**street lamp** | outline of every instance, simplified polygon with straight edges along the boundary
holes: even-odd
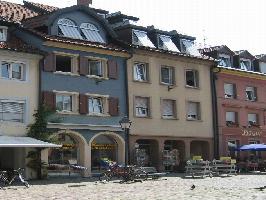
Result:
[[[125,134],[125,165],[129,164],[128,163],[129,157],[129,130],[131,126],[132,122],[132,121],[129,120],[127,116],[123,117],[119,122],[120,126],[121,126],[122,130],[124,130]]]

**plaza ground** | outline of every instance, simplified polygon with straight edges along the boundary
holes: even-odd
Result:
[[[213,200],[226,199],[234,200],[243,199],[247,200],[250,199],[266,200],[266,188],[261,190],[257,188],[266,186],[266,174],[254,174],[240,175],[228,177],[198,178],[184,178],[182,174],[171,174],[158,180],[151,180],[140,182],[119,184],[119,181],[114,181],[106,183],[99,182],[96,178],[53,178],[43,181],[30,181],[31,186],[28,190],[23,186],[13,186],[7,187],[3,190],[0,190],[0,200],[42,200],[46,199],[53,200],[83,200],[87,199],[100,200],[106,199],[117,200],[135,200],[174,199],[172,200],[183,199],[195,200],[202,199],[209,199]],[[191,190],[191,185],[195,185],[195,189]]]

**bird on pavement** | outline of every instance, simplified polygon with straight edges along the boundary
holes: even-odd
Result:
[[[195,185],[193,184],[190,189],[193,190],[195,189]]]

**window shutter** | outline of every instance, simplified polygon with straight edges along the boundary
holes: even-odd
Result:
[[[233,68],[240,68],[240,59],[238,55],[234,55],[236,56],[233,56]]]
[[[43,104],[44,104],[50,108],[51,109],[55,110],[56,108],[56,102],[55,93],[54,93],[50,91],[43,91],[42,100],[43,100]]]
[[[56,58],[55,54],[51,53],[50,52],[48,56],[46,56],[45,60],[44,58],[44,63],[43,70],[47,72],[55,72],[56,70]]]
[[[80,56],[79,61],[79,71],[80,75],[87,75],[88,73],[88,58],[86,57]]]
[[[258,59],[254,59],[253,62],[253,70],[256,72],[260,72],[259,61]]]
[[[118,66],[116,61],[114,60],[108,60],[107,64],[108,66],[108,77],[111,79],[118,79]]]
[[[237,91],[236,84],[233,84],[233,91],[234,99],[238,98],[237,97]]]
[[[109,114],[112,116],[118,116],[119,114],[119,99],[117,98],[111,97],[108,99],[109,103]]]
[[[172,85],[176,85],[175,72],[175,68],[173,67],[171,68],[172,78]]]
[[[88,96],[83,94],[80,94],[79,97],[79,110],[80,114],[87,114],[88,112]]]

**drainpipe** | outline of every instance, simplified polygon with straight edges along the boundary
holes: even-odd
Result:
[[[213,121],[214,146],[214,158],[219,159],[219,137],[218,120],[218,116],[217,99],[216,86],[216,82],[217,78],[216,73],[220,72],[214,72],[214,68],[217,68],[217,65],[212,65],[214,66],[211,66],[210,72],[211,86],[212,102]]]

